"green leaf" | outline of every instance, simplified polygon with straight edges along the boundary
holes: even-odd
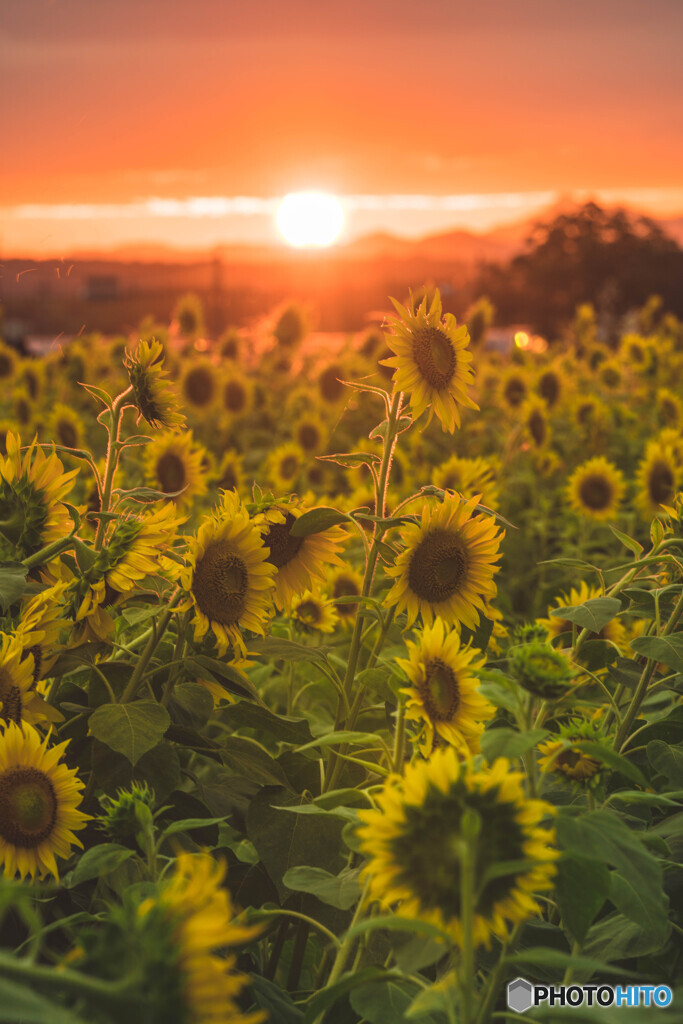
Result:
[[[123,754],[134,766],[142,756],[160,742],[170,723],[170,717],[166,709],[155,701],[149,700],[140,700],[125,704],[103,704],[95,710],[89,720],[90,733],[113,750]]]
[[[323,647],[310,647],[283,638],[273,637],[267,637],[262,639],[250,641],[248,645],[248,655],[256,657],[265,657],[290,661],[304,660],[305,661],[326,660],[327,649]]]
[[[620,913],[616,912],[601,919],[592,926],[588,933],[583,949],[583,954],[587,956],[597,956],[608,962],[618,961],[657,952],[663,944],[667,931],[654,933],[649,932]]]
[[[80,858],[75,868],[71,873],[69,879],[69,888],[73,888],[86,881],[106,875],[112,872],[124,862],[134,855],[134,851],[118,844],[110,843],[104,843],[88,849]]]
[[[654,793],[644,792],[637,790],[624,790],[610,794],[610,802],[618,801],[630,804],[639,804],[666,807],[678,807],[683,797],[683,793],[677,794],[675,799],[672,794],[665,795]]]
[[[610,677],[616,682],[631,690],[635,690],[639,683],[642,674],[643,666],[636,660],[619,657],[614,664],[610,665],[607,670]]]
[[[318,461],[330,461],[345,468],[357,468],[362,465],[374,465],[378,466],[382,460],[376,453],[337,453],[337,454],[317,456]]]
[[[597,672],[616,661],[620,654],[620,648],[611,641],[602,639],[588,639],[581,646],[578,653],[578,659],[589,671]]]
[[[409,1019],[406,1014],[415,998],[422,990],[420,986],[408,979],[391,978],[352,990],[350,997],[351,1007],[370,1024],[386,1024],[390,1021],[394,1024],[401,1024]],[[425,1023],[435,1018],[425,1015],[420,1020]]]
[[[553,969],[559,972],[564,972],[569,966],[578,971],[598,972],[617,976],[624,976],[631,973],[618,966],[613,966],[599,959],[593,957],[542,947],[535,947],[509,956],[504,959],[505,964],[516,967],[544,967]]]
[[[9,978],[0,978],[0,1023],[5,1024],[87,1024],[86,1019],[63,1007],[19,982]]]
[[[303,1024],[314,1024],[323,1013],[332,1006],[342,997],[355,989],[370,983],[391,978],[401,978],[398,974],[390,972],[378,967],[368,967],[348,973],[334,984],[318,992],[309,1000],[304,1017]],[[333,1024],[331,1019],[329,1024]]]
[[[601,761],[627,778],[646,789],[650,788],[648,781],[639,769],[625,757],[603,744],[591,741],[579,741],[571,745]]]
[[[619,530],[611,524],[608,524],[612,532],[622,544],[634,554],[638,558],[644,550],[642,545],[637,541],[626,534]]]
[[[163,831],[162,838],[167,838],[178,833],[184,832],[211,826],[222,823],[226,820],[225,816],[210,818],[191,818],[175,821],[168,825]]]
[[[313,739],[308,721],[303,718],[275,714],[267,708],[247,701],[241,701],[222,709],[220,715],[221,720],[233,728],[250,728],[256,730],[259,735],[263,732],[269,734],[278,740],[296,745],[305,744]]]
[[[258,697],[257,692],[251,681],[245,674],[234,667],[209,656],[196,654],[193,658],[187,660],[186,664],[190,670],[196,670],[199,676],[208,674],[229,692],[242,697]]]
[[[348,910],[359,900],[362,891],[359,879],[361,868],[351,869],[346,868],[338,875],[333,875],[324,869],[303,865],[290,868],[283,877],[283,884],[293,890],[312,894],[325,903],[342,910]]]
[[[168,742],[162,742],[142,756],[135,766],[124,755],[115,753],[103,743],[94,740],[91,758],[96,780],[106,793],[113,795],[120,788],[129,788],[133,782],[146,782],[154,792],[158,803],[162,802],[180,783],[180,764],[177,752]]]
[[[5,613],[27,590],[27,582],[26,578],[29,570],[19,562],[8,562],[0,566],[0,606]]]
[[[571,934],[574,940],[582,943],[592,923],[608,897],[610,885],[610,873],[605,863],[566,853],[558,862],[555,882],[557,899],[563,924]]]
[[[637,924],[647,933],[664,935],[666,930],[666,915],[664,912],[664,925],[662,921],[662,901],[654,903],[644,896],[641,887],[634,878],[627,879],[619,871],[612,871],[610,879],[609,899],[622,914]],[[666,900],[664,899],[664,911],[666,911]]]
[[[488,762],[493,762],[497,757],[514,758],[520,756],[546,738],[549,734],[548,730],[538,729],[520,733],[513,729],[504,727],[487,729],[482,735],[480,741],[482,753]]]
[[[182,725],[202,727],[206,724],[214,709],[213,698],[206,688],[199,683],[193,682],[175,683],[169,706],[177,722]]]
[[[441,1022],[444,1018],[448,1019],[452,1011],[452,993],[441,986],[432,985],[429,989],[421,989],[404,1015],[405,1020],[410,1022],[414,1021],[418,1024],[426,1024],[426,1022]]]
[[[365,746],[379,747],[379,742],[376,734],[372,733],[344,730],[340,730],[317,738],[298,748],[300,752],[313,748],[320,747],[325,747],[346,744],[359,744]]]
[[[449,934],[431,923],[416,918],[405,918],[393,915],[380,915],[370,919],[361,920],[350,928],[344,939],[356,938],[360,935],[379,930],[383,930],[421,934],[437,939],[445,943],[448,948],[453,947],[454,941]]]
[[[631,648],[637,652],[657,662],[661,662],[677,672],[683,672],[683,631],[664,637],[639,637],[631,641]]]
[[[225,747],[221,749],[221,755],[225,763],[238,774],[263,785],[287,785],[287,780],[283,770],[276,760],[272,758],[268,752],[256,742],[246,738],[233,736],[228,738]]]
[[[250,979],[250,992],[258,1008],[268,1011],[268,1020],[275,1024],[300,1024],[303,1020],[303,1012],[293,1003],[290,995],[272,982],[258,974],[251,974]]]
[[[331,507],[318,507],[303,513],[292,525],[289,535],[302,538],[322,532],[332,527],[348,521],[350,517],[345,513]]]
[[[679,746],[672,746],[660,740],[654,740],[647,744],[646,750],[649,762],[658,772],[666,777],[671,784],[677,787],[683,787],[683,749]]]
[[[597,633],[618,614],[621,609],[621,602],[615,598],[602,597],[590,599],[578,606],[564,606],[551,611],[549,615],[574,623],[581,628],[585,628],[593,632]]]
[[[113,493],[119,498],[120,502],[128,501],[132,501],[143,504],[152,503],[166,499],[174,498],[182,494],[182,490],[174,492],[167,492],[143,486],[139,486],[131,489],[115,489]]]
[[[570,557],[559,557],[554,559],[543,560],[536,563],[538,565],[555,565],[570,568],[579,568],[590,569],[594,571],[598,571],[596,566],[583,560]]]

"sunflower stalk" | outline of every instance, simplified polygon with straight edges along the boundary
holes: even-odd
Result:
[[[474,932],[476,848],[477,838],[481,828],[481,819],[478,813],[469,808],[464,813],[462,819],[462,841],[459,852],[460,868],[460,896],[462,940],[460,961],[458,967],[458,978],[461,1000],[462,1024],[474,1024],[473,1004],[474,996]]]
[[[175,612],[175,606],[181,597],[179,590],[171,600],[168,608],[155,623],[155,627],[152,632],[128,683],[121,696],[120,703],[126,703],[133,699],[142,680],[145,670],[165,632]]]
[[[139,1001],[139,995],[134,990],[134,982],[133,978],[115,982],[110,982],[87,976],[66,967],[55,968],[33,964],[28,958],[19,958],[0,953],[0,976],[7,977],[14,981],[20,981],[35,989],[68,993],[97,1002],[110,1011],[113,1005],[133,1008]]]
[[[120,430],[123,413],[129,403],[127,400],[133,388],[129,387],[114,400],[110,412],[106,412],[104,424],[108,434],[107,454],[101,495],[101,512],[106,513],[110,512],[112,490],[115,474],[123,446],[120,441]],[[106,515],[99,518],[95,540],[95,550],[99,552],[104,541],[107,521]]]

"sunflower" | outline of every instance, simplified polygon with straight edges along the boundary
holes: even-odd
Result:
[[[76,411],[60,402],[56,402],[53,407],[51,415],[48,420],[49,440],[60,446],[67,448],[82,448],[85,436],[85,427],[82,419]]]
[[[30,654],[33,658],[33,681],[34,685],[49,674],[50,669],[61,652],[60,638],[63,631],[68,629],[68,623],[64,616],[64,596],[67,584],[59,582],[46,588],[38,594],[23,601],[20,606],[15,620],[11,625],[11,629],[21,641],[24,657]]]
[[[12,409],[14,418],[18,426],[23,429],[28,428],[33,424],[36,412],[35,406],[32,402],[29,393],[25,387],[16,387],[12,393]]]
[[[71,490],[77,469],[65,474],[63,464],[55,454],[46,455],[34,440],[22,456],[20,437],[10,432],[6,438],[7,455],[0,459],[0,521],[4,522],[0,540],[0,560],[21,560],[34,554],[48,544],[71,533],[72,520],[62,502]]]
[[[621,367],[618,361],[614,359],[607,359],[600,363],[598,370],[598,377],[599,383],[610,391],[615,391],[621,387],[623,382],[623,375]]]
[[[666,427],[679,427],[683,426],[683,402],[679,395],[666,388],[657,389],[656,400],[657,414],[662,425]]]
[[[613,519],[617,516],[620,503],[623,497],[625,487],[622,473],[610,461],[603,457],[596,457],[579,466],[569,480],[567,495],[570,506],[579,514],[598,521]]]
[[[504,534],[496,528],[495,519],[487,515],[472,515],[480,496],[468,500],[447,496],[442,504],[432,509],[425,503],[420,524],[409,524],[401,531],[405,548],[387,573],[396,580],[386,599],[389,604],[396,604],[398,611],[406,610],[408,625],[412,624],[419,612],[428,626],[436,616],[448,624],[462,623],[473,630],[479,622],[479,610],[484,611],[486,602],[495,596],[497,589],[492,579],[498,567],[494,564],[499,558],[499,547]]]
[[[334,362],[328,365],[319,373],[317,383],[320,396],[325,405],[332,406],[337,404],[347,395],[348,391],[342,381],[350,379],[347,370],[339,363]]]
[[[338,552],[348,537],[345,531],[337,526],[305,536],[292,536],[291,529],[297,519],[309,509],[296,501],[270,507],[258,514],[255,520],[263,534],[263,541],[268,551],[268,562],[275,567],[275,603],[280,609],[288,606],[293,599],[312,589],[314,579],[324,581],[327,567],[343,565]]]
[[[494,715],[495,707],[479,693],[476,671],[484,667],[485,661],[480,652],[468,646],[462,647],[457,631],[449,631],[438,617],[432,625],[424,628],[417,644],[407,643],[409,659],[396,659],[411,683],[410,687],[399,691],[407,697],[405,719],[420,723],[417,739],[421,751],[425,757],[442,741],[453,746],[464,757],[479,751],[479,738],[484,728],[484,722]]]
[[[498,505],[498,489],[496,481],[496,468],[490,460],[482,458],[462,458],[454,454],[434,471],[433,480],[434,485],[445,490],[451,490],[468,497],[476,493],[481,495],[481,503],[494,510]]]
[[[303,451],[298,444],[287,442],[272,450],[267,457],[265,469],[265,474],[268,481],[276,492],[289,492],[294,489],[304,466],[306,459]]]
[[[176,860],[173,875],[164,883],[158,896],[148,898],[138,908],[139,924],[157,926],[159,916],[164,919],[175,955],[173,976],[169,980],[169,988],[175,995],[176,988],[185,1013],[183,1018],[195,1024],[259,1024],[268,1016],[261,1011],[245,1014],[240,1009],[237,1001],[249,978],[236,970],[236,956],[232,953],[225,954],[225,948],[250,941],[260,934],[260,927],[248,927],[236,921],[229,893],[223,884],[226,872],[225,862],[216,862],[208,853],[195,854],[180,853]],[[167,1009],[172,1014],[175,1006],[171,1003]]]
[[[324,449],[328,438],[329,430],[318,415],[304,412],[293,425],[292,434],[295,442],[307,455],[318,454]]]
[[[179,410],[178,397],[167,379],[169,373],[163,369],[164,351],[162,343],[154,338],[150,338],[148,342],[141,338],[135,351],[125,353],[123,361],[128,373],[130,384],[133,389],[133,400],[139,414],[138,421],[143,417],[152,427],[172,429],[182,427],[185,422],[185,417]]]
[[[15,351],[11,348],[0,338],[0,380],[6,383],[13,379],[17,366],[17,357]]]
[[[83,846],[73,832],[83,828],[88,816],[76,809],[82,798],[79,790],[83,787],[74,770],[58,763],[68,743],[63,743],[48,749],[48,739],[42,740],[32,725],[10,722],[0,734],[0,855],[6,876],[43,877],[49,873],[58,878],[56,857],[68,858],[73,844]]]
[[[291,348],[297,346],[304,338],[309,331],[310,316],[307,310],[300,304],[293,302],[288,302],[275,311],[272,333],[279,345],[285,348]]]
[[[393,392],[409,392],[413,418],[418,418],[427,408],[440,419],[443,429],[453,433],[456,426],[460,426],[459,406],[479,408],[466,393],[473,380],[473,372],[470,366],[472,356],[467,350],[469,336],[466,324],[458,327],[452,314],[443,315],[440,292],[436,289],[428,312],[426,296],[416,310],[411,299],[407,308],[391,299],[399,317],[390,321],[393,332],[387,339],[394,356],[381,362],[394,369]]]
[[[218,350],[222,360],[233,362],[237,362],[240,358],[242,347],[242,340],[239,331],[233,327],[228,327],[218,340]]]
[[[333,569],[327,575],[327,589],[334,602],[334,607],[340,621],[344,624],[352,624],[355,620],[360,602],[342,601],[338,599],[360,596],[362,590],[363,578],[361,573],[349,566],[344,565]]]
[[[551,639],[565,632],[572,632],[573,626],[572,622],[552,613],[560,610],[564,607],[574,607],[593,599],[605,596],[599,587],[589,587],[585,581],[581,581],[578,589],[571,588],[569,594],[561,594],[556,605],[548,608],[549,618],[539,618],[538,622],[546,628]],[[625,628],[619,619],[615,618],[606,624],[597,635],[601,639],[610,641],[619,647],[624,643],[626,633]]]
[[[18,377],[20,382],[26,389],[32,401],[36,401],[41,398],[44,389],[45,379],[45,373],[43,363],[35,359],[26,359],[21,361],[18,373]]]
[[[245,477],[242,458],[236,450],[227,450],[224,453],[216,473],[216,486],[222,490],[236,490],[238,493],[242,491],[245,483]]]
[[[271,604],[274,570],[268,559],[268,551],[263,542],[258,525],[252,522],[234,490],[223,493],[222,503],[213,515],[205,517],[196,537],[191,543],[188,559],[189,565],[181,580],[188,596],[185,607],[194,607],[195,639],[202,639],[209,629],[213,629],[221,655],[231,645],[245,658],[246,648],[241,632],[242,628],[263,635]]]
[[[16,636],[0,633],[0,720],[19,724],[23,721],[35,722],[36,718],[33,714],[31,705],[36,703],[38,696],[33,689],[34,681],[34,662],[32,654],[24,658],[24,648],[20,638]]]
[[[556,811],[551,804],[525,797],[522,773],[514,771],[507,760],[500,758],[490,767],[475,772],[471,760],[460,762],[456,751],[451,747],[435,751],[429,759],[406,766],[404,777],[392,776],[376,799],[377,809],[359,811],[361,851],[369,856],[363,872],[370,877],[370,894],[387,908],[400,903],[400,914],[433,924],[450,934],[457,943],[462,944],[461,901],[461,846],[467,841],[474,846],[473,938],[476,945],[490,946],[491,935],[508,938],[508,923],[517,924],[541,912],[533,894],[551,888],[558,853],[551,845],[555,830],[540,826],[543,819]],[[464,835],[465,816],[478,818],[481,826],[475,839]]]
[[[540,744],[538,748],[540,755],[538,766],[543,772],[557,772],[576,782],[585,783],[592,787],[599,781],[598,777],[603,764],[600,759],[588,754],[575,745],[582,741],[599,743],[602,737],[597,719],[584,719],[576,718],[567,724],[560,726],[559,739],[550,739]]]
[[[249,380],[232,368],[229,373],[224,376],[220,388],[220,394],[223,407],[231,416],[235,417],[246,414],[252,406],[253,394],[253,389]]]
[[[566,383],[558,366],[551,366],[546,367],[538,376],[535,383],[535,390],[545,403],[548,409],[551,409],[558,405],[566,389]]]
[[[637,493],[634,501],[644,519],[649,521],[652,517],[661,514],[663,505],[671,505],[681,480],[681,467],[671,446],[657,441],[652,441],[647,444],[645,454],[639,465],[636,476]]]
[[[328,634],[334,632],[339,622],[339,617],[335,609],[334,605],[322,598],[319,593],[308,590],[292,603],[292,617],[307,630],[317,631]]]
[[[217,372],[210,360],[200,358],[189,360],[182,375],[180,383],[181,394],[185,404],[196,413],[204,413],[213,406],[218,396]]]
[[[144,456],[146,476],[150,486],[172,496],[180,504],[187,502],[192,498],[206,492],[207,484],[202,469],[203,447],[194,443],[191,430],[180,434],[169,432],[162,433],[146,446]]]
[[[548,444],[550,433],[550,428],[548,420],[548,404],[540,397],[532,395],[524,402],[520,411],[521,422],[524,434],[532,446],[536,449],[541,449]]]
[[[503,403],[510,409],[516,409],[522,405],[526,398],[529,390],[527,380],[527,376],[523,370],[512,366],[503,376],[500,385],[500,393]]]

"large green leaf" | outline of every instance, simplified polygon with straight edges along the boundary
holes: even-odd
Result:
[[[550,612],[551,616],[574,623],[581,628],[585,628],[593,632],[597,633],[618,614],[621,609],[621,602],[615,598],[600,597],[590,599],[580,605],[572,606],[566,606],[555,609]]]
[[[653,637],[649,636],[639,637],[631,641],[631,648],[638,653],[656,661],[664,664],[677,672],[683,672],[683,631],[664,637]]]
[[[13,562],[0,565],[0,607],[4,613],[24,594],[27,588],[26,578],[29,570],[19,562]]]
[[[661,740],[652,740],[646,747],[648,759],[653,767],[668,779],[672,785],[679,788],[683,786],[683,748],[665,743]]]
[[[247,701],[240,701],[222,709],[220,713],[221,720],[234,728],[250,728],[256,730],[258,734],[264,732],[279,740],[299,746],[310,742],[313,738],[308,721],[303,718],[275,714],[266,707]]]
[[[392,978],[401,979],[395,972],[389,972],[381,968],[372,966],[348,973],[341,978],[338,982],[314,994],[307,1004],[303,1024],[314,1024],[323,1013],[337,1002],[341,997],[362,986]],[[333,1024],[334,1018],[330,1017],[329,1024]]]
[[[317,507],[302,514],[292,525],[290,531],[291,536],[304,537],[322,532],[334,526],[350,520],[349,515],[332,507]]]
[[[125,704],[108,704],[99,706],[89,718],[89,727],[90,733],[113,750],[123,754],[134,766],[143,755],[159,744],[170,723],[170,717],[167,710],[155,701],[149,700],[140,700]]]
[[[662,946],[667,933],[653,933],[645,930],[638,924],[617,912],[601,919],[590,927],[583,948],[583,953],[588,956],[594,956],[610,962],[656,953]]]
[[[143,755],[134,766],[123,754],[118,754],[102,743],[94,741],[92,751],[92,766],[98,783],[106,793],[113,795],[120,788],[129,788],[133,782],[146,782],[153,791],[159,804],[178,786],[180,780],[180,766],[178,754],[172,745],[166,742],[161,743]]]
[[[335,876],[322,868],[300,865],[288,869],[283,877],[283,884],[292,890],[310,893],[325,903],[342,910],[349,910],[361,896],[360,869],[344,869],[340,874]]]
[[[0,978],[0,1023],[5,1024],[87,1024],[85,1018],[63,1007],[18,981],[8,978]]]
[[[520,733],[513,729],[504,727],[490,729],[484,732],[480,739],[482,753],[488,762],[492,762],[498,757],[512,758],[520,756],[546,738],[549,734],[547,730],[538,729]]]
[[[307,661],[326,660],[327,649],[323,647],[311,647],[291,641],[285,638],[273,637],[267,637],[257,640],[249,641],[248,652],[250,656],[259,657],[265,657],[290,661],[302,660]]]
[[[90,848],[81,856],[69,879],[69,887],[72,888],[86,881],[106,875],[113,871],[128,859],[134,855],[134,851],[118,844],[110,843],[105,843]]]
[[[369,1024],[386,1024],[390,1021],[394,1024],[399,1024],[416,1018],[407,1018],[406,1013],[422,989],[414,982],[408,979],[390,978],[356,988],[350,993],[350,1003],[354,1010]],[[420,1024],[427,1024],[436,1020],[431,1014],[424,1014],[419,1017]]]
[[[609,894],[610,884],[610,873],[606,863],[571,854],[565,854],[558,863],[555,882],[557,899],[563,923],[576,941],[582,943],[591,924],[602,907]]]
[[[224,763],[237,773],[254,782],[258,782],[264,785],[287,785],[287,779],[283,770],[276,760],[272,758],[268,752],[256,742],[247,738],[231,736],[226,740],[226,744],[221,753]]]

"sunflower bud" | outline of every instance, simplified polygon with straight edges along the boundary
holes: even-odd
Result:
[[[544,642],[534,641],[513,649],[510,658],[510,670],[519,685],[529,692],[544,699],[559,699],[565,694],[575,673],[567,657]]]
[[[116,798],[104,796],[99,799],[104,812],[99,817],[100,828],[112,837],[121,840],[132,840],[139,831],[152,821],[152,810],[155,798],[154,793],[145,783],[133,782],[129,790],[118,788]]]

